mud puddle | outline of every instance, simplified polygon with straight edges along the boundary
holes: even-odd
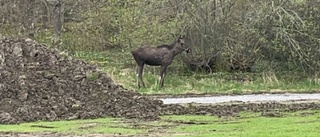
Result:
[[[284,101],[313,100],[320,100],[320,93],[311,93],[313,94],[301,93],[297,94],[291,93],[285,93],[283,94],[262,94],[242,95],[232,95],[212,96],[206,96],[200,97],[202,96],[197,97],[167,98],[157,98],[161,100],[162,100],[164,104],[179,104],[194,103],[209,104],[213,104],[227,102],[268,102],[273,101],[280,102]]]

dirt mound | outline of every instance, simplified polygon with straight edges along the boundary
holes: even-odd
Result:
[[[72,119],[93,118],[107,116],[118,116],[130,118],[138,118],[157,119],[159,115],[159,107],[163,103],[160,101],[152,100],[133,91],[129,91],[114,83],[112,79],[106,74],[98,70],[97,67],[80,60],[74,59],[68,56],[60,55],[58,51],[51,49],[44,45],[35,42],[29,39],[13,39],[5,38],[0,40],[0,124],[7,123],[15,123],[40,120],[53,120]]]
[[[291,103],[271,102],[264,102],[260,103],[241,103],[225,104],[209,105],[187,104],[189,105],[171,104],[167,104],[163,105],[162,112],[162,114],[168,115],[166,114],[184,115],[188,114],[195,115],[207,115],[228,116],[235,116],[239,114],[239,113],[243,111],[260,112],[264,113],[269,112],[293,112],[301,110],[319,110],[320,108],[320,103],[311,102],[309,103]]]

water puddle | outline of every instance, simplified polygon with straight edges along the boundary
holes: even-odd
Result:
[[[160,100],[162,100],[164,104],[176,104],[195,103],[203,103],[210,104],[227,102],[231,102],[235,101],[235,102],[239,101],[244,102],[256,102],[275,101],[282,101],[301,100],[320,100],[320,93],[308,94],[295,94],[288,93],[284,94],[263,94],[243,95],[232,95],[220,96],[202,97],[198,97],[178,98],[160,98]]]

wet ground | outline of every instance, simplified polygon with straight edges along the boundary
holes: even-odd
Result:
[[[47,132],[49,133],[0,133],[0,136],[3,137],[134,137],[131,135],[124,135],[108,134],[93,134],[79,135],[75,135],[55,133]],[[139,137],[137,134],[135,137]]]
[[[257,112],[262,117],[285,117],[287,112],[294,112],[302,110],[301,116],[314,115],[312,114],[316,114],[309,110],[320,110],[320,100],[314,102],[312,101],[308,102],[294,101],[286,101],[281,103],[277,102],[251,103],[241,103],[237,102],[227,103],[220,103],[207,105],[191,104],[187,104],[183,105],[179,104],[164,104],[162,107],[162,115],[174,114],[177,115],[184,115],[188,114],[195,115],[216,115],[220,117],[222,121],[226,120],[226,121],[234,119],[240,118],[239,112],[246,111]],[[129,135],[121,134],[86,134],[82,135],[66,134],[57,133],[53,132],[39,133],[15,133],[5,132],[7,133],[0,132],[0,136],[9,137],[58,137],[62,136],[67,137],[109,137],[113,136],[120,137],[141,137],[145,136],[152,137],[168,135],[173,135],[177,133],[166,133],[169,128],[181,125],[203,125],[210,124],[202,121],[170,121],[172,125],[157,125],[154,127],[148,127],[148,133],[144,134]],[[139,129],[140,128],[146,128],[147,125],[139,123],[143,121],[132,119],[126,119],[125,122],[129,123],[130,127]]]
[[[284,94],[262,94],[242,95],[233,95],[213,96],[186,97],[172,98],[157,98],[161,100],[162,100],[164,104],[177,104],[194,103],[198,103],[211,104],[227,102],[266,102],[275,101],[280,102],[285,101],[306,100],[320,100],[320,93],[316,93],[310,94],[303,93],[299,94],[286,93]]]

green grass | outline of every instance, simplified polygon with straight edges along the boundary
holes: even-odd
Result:
[[[65,121],[61,121],[45,122],[41,121],[37,122],[24,123],[13,125],[0,125],[0,132],[33,132],[37,133],[44,132],[56,132],[70,134],[86,134],[90,133],[113,134],[134,134],[143,133],[143,131],[135,129],[131,129],[120,127],[121,125],[119,121],[119,119],[111,118],[100,118],[98,119],[79,120]]]
[[[238,94],[264,92],[297,92],[320,91],[320,78],[316,77],[310,77],[298,72],[274,72],[274,71],[255,73],[239,73],[219,72],[211,74],[207,74],[191,72],[186,71],[184,67],[179,64],[178,58],[174,60],[174,63],[168,67],[167,73],[164,84],[166,85],[161,89],[158,88],[158,81],[159,67],[145,66],[145,69],[143,77],[146,87],[138,89],[136,83],[136,66],[134,61],[129,52],[121,50],[122,51],[96,52],[75,52],[74,56],[99,65],[101,69],[108,73],[116,83],[120,84],[129,89],[136,89],[138,92],[146,94],[171,94],[194,93],[205,93],[228,94]]]
[[[204,116],[194,115],[176,115],[162,116],[160,121],[134,121],[111,118],[103,118],[88,120],[57,121],[53,122],[36,122],[24,123],[16,125],[0,125],[0,132],[13,132],[17,133],[21,132],[26,133],[30,132],[31,133],[52,132],[56,133],[84,135],[89,134],[103,134],[110,135],[114,134],[129,135],[138,135],[142,136],[146,135],[171,136],[210,137],[237,137],[241,136],[246,137],[299,137],[303,136],[308,137],[318,137],[320,129],[320,110],[307,110],[291,113],[283,112],[282,117],[263,117],[260,113],[246,112],[240,113],[239,117],[221,117],[205,115]],[[44,126],[42,127],[34,127],[36,126]]]
[[[299,113],[288,113],[287,116],[279,118],[261,117],[256,113],[252,113],[242,114],[241,118],[237,118],[229,120],[218,119],[212,116],[166,116],[165,118],[170,120],[187,121],[206,121],[211,124],[197,125],[181,125],[169,130],[172,132],[187,133],[188,136],[193,137],[235,137],[233,136],[242,137],[240,136],[247,137],[299,137],[303,136],[308,137],[315,137],[319,136],[320,122],[320,116],[319,111],[312,111],[315,113],[313,115],[303,116]],[[250,115],[250,117],[246,116]]]

